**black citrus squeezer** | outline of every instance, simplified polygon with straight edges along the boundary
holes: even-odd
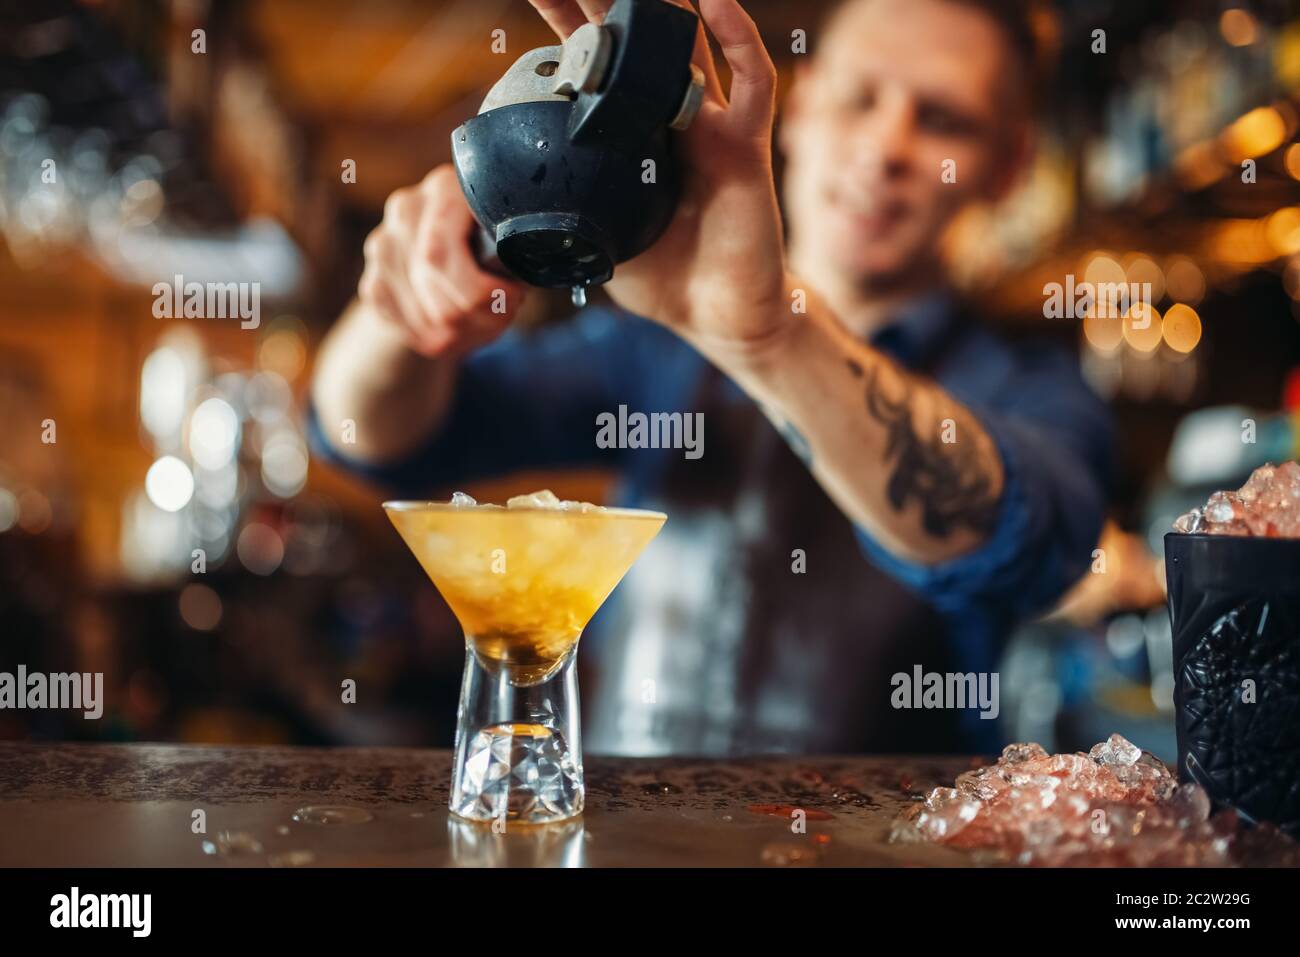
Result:
[[[608,281],[617,265],[648,249],[667,228],[680,194],[680,175],[673,158],[672,131],[686,129],[698,111],[704,92],[703,74],[691,62],[698,21],[693,11],[661,0],[616,0],[601,24],[588,23],[573,32],[562,44],[535,49],[521,55],[486,95],[479,112],[452,133],[453,161],[463,192],[481,228],[479,259],[537,287],[572,287],[576,305],[585,302],[586,287]]]

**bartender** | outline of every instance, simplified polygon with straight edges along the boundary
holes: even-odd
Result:
[[[358,296],[323,344],[314,379],[310,422],[318,450],[395,493],[415,497],[524,469],[604,466],[619,470],[618,504],[665,510],[670,520],[599,617],[583,646],[597,679],[583,721],[588,751],[626,754],[973,750],[998,746],[997,707],[899,695],[898,675],[977,675],[988,689],[1010,628],[1048,606],[1087,570],[1103,519],[1111,443],[1109,416],[1066,350],[1005,342],[945,281],[944,235],[963,209],[1004,197],[1032,155],[1034,92],[1043,83],[1030,10],[1011,0],[845,0],[812,37],[784,100],[777,145],[786,160],[779,208],[772,163],[777,74],[753,22],[736,0],[701,0],[699,13],[732,72],[724,91],[702,28],[694,56],[706,79],[705,105],[679,142],[686,191],[668,231],[648,252],[618,267],[607,288],[615,306],[582,309],[571,321],[528,333],[509,327],[526,290],[479,266],[471,244],[475,223],[449,165],[389,197],[382,222],[368,238]],[[598,420],[620,411],[702,414],[704,453],[597,442]],[[531,0],[560,38],[603,15],[607,0]],[[494,292],[504,289],[508,312],[493,311]]]

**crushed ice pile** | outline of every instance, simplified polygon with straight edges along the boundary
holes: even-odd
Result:
[[[1011,744],[995,764],[961,773],[954,788],[937,787],[897,818],[890,841],[927,841],[975,851],[986,861],[1046,866],[1219,866],[1250,862],[1255,854],[1281,853],[1300,863],[1296,844],[1267,824],[1246,830],[1231,809],[1211,815],[1211,802],[1199,784],[1177,782],[1163,762],[1116,733],[1086,753],[1049,755],[1039,744]]]
[[[549,488],[535,492],[514,496],[508,499],[505,508],[512,509],[574,511],[582,513],[607,511],[604,507],[595,505],[591,503],[559,499]],[[449,504],[454,507],[463,508],[477,507],[500,508],[501,506],[492,505],[480,506],[473,497],[457,490],[453,494]]]
[[[1179,517],[1173,524],[1176,532],[1268,537],[1300,537],[1300,463],[1288,462],[1278,466],[1266,465],[1259,467],[1238,491],[1219,491],[1212,494],[1204,508],[1197,508]]]

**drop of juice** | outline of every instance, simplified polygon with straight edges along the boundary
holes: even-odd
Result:
[[[365,823],[373,820],[373,815],[366,809],[341,806],[307,806],[297,810],[292,814],[292,819],[300,823],[306,823],[327,825],[342,824],[356,824]]]
[[[647,794],[677,794],[681,793],[681,788],[666,782],[657,781],[647,783],[642,785],[643,792]]]
[[[573,285],[571,292],[571,300],[574,307],[580,309],[585,307],[587,303],[587,298],[586,287],[582,285]]]

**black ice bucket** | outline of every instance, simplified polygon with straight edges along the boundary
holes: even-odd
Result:
[[[1270,822],[1300,838],[1300,540],[1171,533],[1165,536],[1166,569],[1173,639],[1174,687],[1179,778],[1201,783],[1216,806],[1234,807],[1246,820]]]

